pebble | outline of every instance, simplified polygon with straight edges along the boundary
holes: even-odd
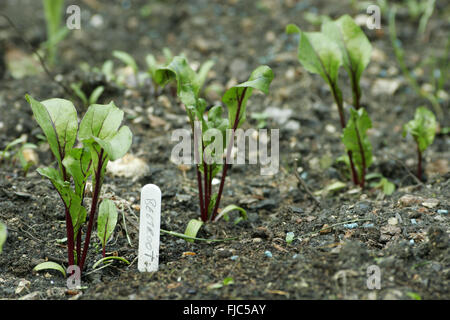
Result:
[[[344,228],[351,229],[357,228],[358,227],[358,223],[350,223],[348,224],[344,224]]]
[[[415,243],[414,239],[410,239],[409,244],[412,245]]]
[[[137,180],[142,177],[148,174],[150,170],[148,164],[142,159],[135,156],[131,154],[127,154],[123,157],[115,161],[109,161],[107,165],[107,172],[115,176],[123,177],[128,178],[133,178],[133,180]]]
[[[368,223],[362,226],[364,228],[373,228],[374,226],[374,224],[372,223]]]
[[[396,218],[389,218],[388,220],[388,224],[394,226],[398,224],[398,219]]]
[[[437,199],[426,199],[423,203],[422,201],[422,205],[427,208],[431,209],[437,207],[439,203],[439,200]]]
[[[400,79],[392,79],[378,78],[373,84],[372,89],[371,91],[373,95],[392,95],[397,91],[400,86],[402,82]]]
[[[20,294],[25,290],[26,290],[30,287],[31,283],[31,282],[25,279],[21,279],[15,291],[15,294]]]
[[[234,255],[230,257],[231,260],[236,261],[237,260],[239,256],[238,255]]]
[[[300,128],[300,123],[297,121],[293,120],[288,120],[284,126],[284,129],[288,131],[292,131],[294,132],[299,130]]]
[[[405,207],[414,205],[415,204],[419,204],[419,203],[424,200],[420,197],[415,196],[413,195],[407,194],[403,196],[398,200],[398,204]]]
[[[41,298],[41,294],[43,294],[39,291],[35,291],[19,298],[19,300],[40,300]]]
[[[447,215],[448,214],[448,210],[442,209],[441,209],[437,210],[437,212],[438,214],[442,214]]]
[[[271,258],[273,257],[272,253],[270,251],[266,250],[264,253],[266,257]]]
[[[227,258],[232,256],[232,255],[231,251],[227,250],[221,250],[219,251],[218,252],[218,257],[221,258]]]
[[[291,209],[293,213],[297,213],[300,214],[304,212],[304,210],[302,208],[294,206],[291,206],[290,209]]]
[[[410,222],[411,220],[411,224],[416,225],[417,225],[417,223],[416,219],[411,219]]]
[[[275,200],[271,199],[267,199],[260,201],[251,207],[253,208],[251,209],[258,209],[256,210],[263,209],[269,210],[274,209],[277,207],[277,203]]]
[[[287,122],[292,115],[293,113],[294,112],[290,109],[282,109],[274,107],[270,107],[265,110],[265,114],[266,113],[268,118],[272,119],[280,125],[281,125]]]

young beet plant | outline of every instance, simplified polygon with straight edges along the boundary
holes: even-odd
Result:
[[[212,63],[206,62],[197,74],[191,67],[185,58],[176,56],[167,67],[161,68],[156,72],[156,79],[163,86],[174,80],[177,82],[177,93],[186,110],[194,137],[194,157],[196,165],[198,190],[199,194],[201,218],[203,222],[216,220],[233,210],[239,210],[245,218],[245,210],[234,205],[227,206],[218,215],[221,198],[230,161],[235,132],[246,120],[246,104],[254,89],[267,93],[274,74],[268,66],[261,66],[255,69],[248,80],[227,90],[222,99],[228,108],[228,119],[222,117],[223,110],[221,106],[214,106],[206,113],[206,101],[199,96],[202,87]],[[222,172],[219,188],[216,194],[213,190],[212,181],[219,172]],[[197,230],[202,225],[196,224],[193,228]],[[224,154],[226,154],[225,165],[223,163]]]
[[[403,128],[403,135],[404,137],[409,134],[413,137],[416,143],[417,149],[417,175],[418,179],[422,181],[422,174],[423,168],[422,164],[423,152],[433,143],[436,131],[437,126],[437,122],[435,116],[431,111],[424,107],[420,107],[416,109],[416,110],[414,119],[405,124]]]
[[[112,103],[105,105],[94,104],[90,106],[79,125],[76,110],[72,102],[64,99],[51,99],[39,102],[27,94],[26,98],[30,104],[35,118],[42,129],[47,139],[58,165],[57,169],[50,167],[38,169],[39,174],[49,179],[55,188],[64,204],[66,221],[68,266],[77,265],[82,272],[86,259],[95,218],[100,200],[100,193],[108,161],[119,159],[129,150],[132,140],[132,133],[127,126],[121,126],[124,113]],[[103,256],[105,256],[105,245],[111,234],[117,220],[117,214],[115,206],[111,200],[105,199],[100,205],[100,211],[97,224],[98,234],[103,246]],[[83,244],[82,231],[88,212],[84,204],[85,189],[89,178],[92,178],[92,202],[89,212],[89,218]],[[81,143],[81,147],[75,147],[77,136]]]
[[[367,113],[361,106],[361,89],[359,84],[362,73],[370,61],[371,45],[364,33],[349,15],[345,15],[334,21],[323,22],[320,32],[304,32],[294,25],[288,25],[286,29],[287,33],[298,33],[300,36],[298,50],[298,59],[305,69],[312,73],[319,74],[329,86],[338,109],[340,122],[343,133],[342,139],[347,151],[349,165],[351,170],[352,179],[355,184],[364,187],[366,170],[370,165],[372,160],[371,145],[365,133],[367,129],[371,127],[371,123]],[[350,111],[350,118],[348,124],[345,116],[342,92],[338,84],[338,76],[341,65],[346,70],[350,79],[353,98],[353,107]]]

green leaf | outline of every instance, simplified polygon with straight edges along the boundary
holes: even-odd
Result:
[[[411,299],[416,300],[422,300],[421,296],[417,293],[413,292],[408,292],[406,293]]]
[[[7,229],[6,225],[0,222],[0,254],[2,251],[3,246],[6,241],[7,235]]]
[[[418,145],[420,151],[422,152],[427,149],[429,145],[433,143],[436,132],[437,126],[437,122],[435,116],[431,111],[424,107],[420,107],[416,109],[416,110],[414,119],[405,124],[403,128],[403,136],[406,136],[408,133],[412,135]]]
[[[197,106],[197,101],[201,89],[205,81],[209,71],[214,64],[212,61],[208,61],[204,64],[203,64],[198,73],[197,73],[190,67],[186,58],[179,56],[175,56],[167,66],[159,68],[155,73],[155,81],[163,87],[173,80],[177,81],[177,93],[182,103],[188,106]]]
[[[77,112],[72,102],[64,99],[51,99],[40,102],[36,101],[30,96],[26,94],[26,99],[30,104],[36,120],[42,129],[49,143],[51,149],[59,164],[60,168],[62,168],[62,161],[67,153],[71,150],[76,140],[77,135],[78,123]]]
[[[127,53],[123,51],[119,51],[115,50],[117,51],[113,51],[112,55],[116,58],[118,59],[128,66],[132,68],[134,73],[137,74],[138,70],[138,67],[136,62],[132,56]]]
[[[227,277],[223,280],[223,284],[225,285],[229,285],[234,284],[234,279],[231,277]]]
[[[240,212],[241,216],[244,220],[247,220],[247,214],[246,210],[236,205],[232,204],[227,206],[221,210],[219,215],[216,217],[215,221],[218,221],[223,215],[224,217],[226,216],[231,212],[236,210]]]
[[[70,183],[67,181],[63,181],[62,177],[59,171],[50,167],[45,168],[38,168],[37,171],[39,174],[49,179],[57,191],[61,198],[64,203],[65,207],[69,209],[75,236],[77,234],[79,229],[86,220],[86,209],[82,206],[81,202],[81,198],[70,188]]]
[[[195,219],[191,219],[188,224],[184,233],[187,236],[191,238],[195,238],[199,230],[203,224],[204,223],[200,220]],[[194,240],[192,239],[186,239],[187,242],[194,242]]]
[[[106,139],[115,135],[117,132],[123,119],[124,112],[114,105],[114,101],[106,105],[96,104],[91,105],[81,121],[78,135],[80,140],[91,140],[95,137],[102,139]]]
[[[164,87],[166,85],[171,81],[176,80],[177,84],[177,94],[180,98],[181,102],[187,106],[195,106],[196,104],[197,94],[199,89],[196,85],[196,75],[193,69],[189,65],[185,57],[176,56],[178,57],[174,57],[170,64],[157,70],[155,77],[157,83]]]
[[[361,91],[359,84],[361,74],[370,62],[372,46],[365,34],[349,15],[345,15],[334,21],[332,21],[322,24],[322,31],[329,39],[337,44],[341,52],[344,66],[348,72],[353,85],[359,98]]]
[[[92,268],[95,269],[97,268],[100,263],[112,260],[118,260],[123,262],[127,264],[128,265],[131,263],[126,259],[122,257],[114,256],[108,256],[110,257],[105,257],[99,260],[94,264]]]
[[[166,234],[174,236],[179,238],[193,240],[209,242],[222,242],[235,240],[238,238],[234,238],[216,239],[210,239],[200,238],[188,236],[184,234],[172,231],[164,230],[165,229],[160,229],[160,232]]]
[[[200,91],[204,84],[206,80],[208,74],[210,70],[214,65],[215,63],[211,60],[210,60],[206,62],[200,67],[200,69],[196,75],[194,83],[194,88],[198,88],[195,90],[197,90],[196,95],[198,96],[200,92]]]
[[[252,94],[253,89],[256,89],[268,95],[269,87],[274,77],[273,71],[267,66],[260,66],[254,70],[249,78],[246,82],[234,86],[226,91],[222,99],[222,101],[228,106],[228,114],[229,124],[231,128],[238,128],[242,125],[246,118],[246,105],[247,101]],[[237,112],[240,105],[239,114]],[[234,123],[236,119],[238,123]]]
[[[89,104],[95,104],[98,100],[104,91],[104,86],[98,86],[91,94],[89,98]]]
[[[146,61],[148,68],[148,72],[154,81],[156,82],[155,78],[156,72],[159,67],[159,65],[156,60],[154,56],[155,55],[150,54],[146,56]]]
[[[347,150],[352,152],[354,163],[361,176],[363,168],[363,163],[365,160],[365,169],[369,168],[372,163],[372,147],[369,139],[367,135],[367,130],[373,126],[367,113],[364,108],[358,110],[350,109],[351,116],[346,126],[343,131],[342,140]]]
[[[83,198],[84,191],[86,183],[88,178],[92,172],[91,167],[92,163],[91,154],[89,148],[83,147],[85,148],[75,148],[70,151],[63,161],[63,165],[64,165],[68,173],[73,177],[75,185],[75,191],[77,195],[81,198]]]
[[[314,192],[314,195],[320,196],[321,195],[327,195],[328,193],[332,193],[343,189],[347,187],[348,186],[344,183],[340,181],[336,181],[329,184],[323,189]]]
[[[287,233],[286,234],[286,243],[290,244],[291,243],[292,243],[295,237],[295,236],[294,232],[289,232]]]
[[[380,188],[382,188],[384,194],[386,195],[390,195],[394,192],[396,188],[394,183],[389,182],[389,180],[383,177],[380,181],[375,187]]]
[[[104,149],[108,156],[110,160],[114,161],[123,157],[127,153],[131,146],[132,140],[132,134],[130,129],[126,126],[122,126],[119,131],[115,135],[103,140],[94,136],[94,140]]]
[[[337,44],[327,38],[327,36],[319,32],[303,32],[296,26],[291,24],[287,26],[286,31],[288,33],[299,33],[300,37],[298,49],[298,59],[305,69],[312,73],[320,75],[336,92],[338,100],[342,102],[342,94],[337,84],[338,80],[338,73],[339,69],[342,64],[342,55]]]
[[[36,266],[35,266],[33,270],[36,271],[48,270],[48,269],[60,271],[63,275],[65,277],[66,277],[66,273],[64,269],[60,264],[53,262],[47,261],[49,262],[44,262],[39,264]]]
[[[99,210],[97,222],[97,232],[98,236],[102,243],[102,246],[105,247],[108,240],[112,234],[117,223],[118,215],[116,207],[113,201],[108,199],[104,199],[99,206]]]
[[[85,93],[82,91],[81,87],[81,83],[72,83],[70,86],[71,88],[77,96],[78,96],[85,106],[87,106],[89,103],[88,98],[87,98]]]

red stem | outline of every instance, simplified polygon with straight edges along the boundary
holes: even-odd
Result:
[[[218,211],[225,181],[228,167],[228,162],[231,155],[231,152],[234,140],[235,132],[239,123],[240,119],[240,112],[242,104],[244,98],[246,93],[247,87],[245,87],[240,97],[237,97],[238,106],[235,119],[234,121],[233,128],[230,140],[227,147],[227,153],[225,161],[223,168],[218,194],[216,202],[211,219],[213,221],[217,215]]]
[[[92,230],[98,203],[101,186],[101,172],[103,165],[104,160],[103,159],[103,155],[104,151],[102,148],[99,155],[98,166],[95,173],[95,177],[96,181],[93,195],[91,209],[90,211],[88,227],[85,239],[82,256],[79,265],[81,272],[82,272],[87,254],[89,246]]]

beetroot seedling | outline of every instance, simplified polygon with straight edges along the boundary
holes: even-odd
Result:
[[[405,124],[403,128],[403,135],[404,137],[409,134],[412,136],[415,141],[417,150],[417,175],[418,179],[422,181],[423,163],[422,165],[423,152],[433,143],[436,131],[437,126],[437,122],[435,116],[431,111],[424,107],[420,107],[416,109],[416,110],[414,119]]]
[[[104,178],[107,163],[120,158],[129,150],[132,140],[132,133],[127,126],[121,126],[124,113],[112,103],[105,105],[91,104],[79,125],[76,110],[72,102],[62,99],[51,99],[40,102],[27,95],[27,99],[30,104],[36,120],[42,129],[48,141],[51,150],[57,160],[58,168],[49,167],[37,169],[39,174],[49,179],[64,203],[66,222],[68,264],[71,266],[76,264],[82,271],[85,264],[94,222],[100,200],[100,193]],[[93,185],[92,202],[89,212],[89,219],[83,245],[82,240],[82,230],[85,223],[88,211],[84,205],[84,200],[86,184],[90,177]],[[108,204],[100,206],[107,211],[106,217],[114,216],[115,206],[105,199]],[[107,240],[106,236],[111,230],[111,226],[108,222],[103,238],[105,244]],[[77,134],[82,146],[76,147]],[[105,225],[101,220],[98,224],[101,230]]]
[[[246,120],[246,104],[255,89],[267,94],[272,80],[274,76],[272,70],[266,66],[260,66],[253,71],[248,81],[234,86],[225,92],[222,100],[228,107],[228,119],[222,117],[223,110],[222,106],[214,106],[206,113],[206,101],[198,96],[206,78],[207,73],[212,65],[211,63],[205,63],[198,73],[191,68],[185,58],[176,56],[167,67],[161,68],[156,72],[156,78],[163,86],[174,80],[177,82],[177,93],[186,110],[194,137],[198,137],[199,130],[201,139],[194,139],[194,156],[196,165],[201,217],[202,222],[215,220],[218,214],[225,181],[236,131]],[[213,192],[212,180],[221,170],[222,172],[218,193]],[[223,163],[224,153],[226,156],[224,165]],[[226,134],[231,131],[230,137]]]
[[[364,187],[365,181],[365,172],[371,162],[371,145],[365,134],[366,127],[370,122],[368,116],[361,106],[361,89],[359,84],[362,72],[367,66],[370,60],[371,50],[371,45],[364,33],[347,14],[334,21],[327,21],[322,24],[321,32],[304,32],[295,25],[291,24],[286,27],[287,33],[298,33],[300,36],[298,50],[298,59],[305,69],[312,73],[320,75],[329,86],[338,110],[341,127],[343,131],[343,141],[347,150],[348,162],[354,184]],[[351,110],[350,123],[346,122],[342,92],[338,84],[338,76],[341,65],[345,68],[349,76],[353,95],[353,107],[357,110]],[[364,125],[361,128],[357,123]]]

